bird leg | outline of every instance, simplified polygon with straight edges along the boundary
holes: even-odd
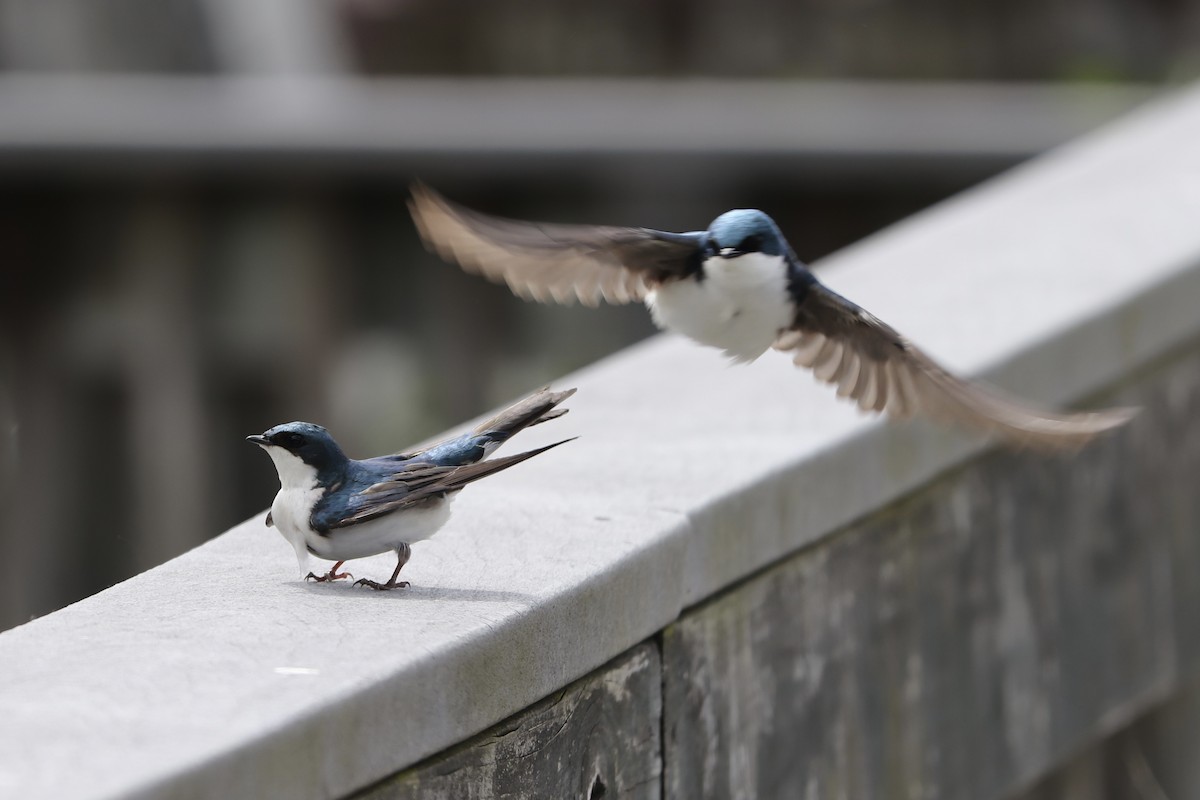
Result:
[[[388,590],[396,588],[406,588],[410,586],[409,581],[397,581],[401,568],[407,563],[411,556],[411,546],[406,543],[401,543],[397,548],[397,564],[388,582],[383,584],[367,579],[359,579],[354,585],[363,585],[376,590]]]
[[[306,581],[310,579],[320,582],[329,582],[345,578],[353,578],[353,575],[347,572],[338,573],[337,571],[346,562],[343,560],[335,563],[328,573],[324,575],[318,575],[312,572],[305,576]]]

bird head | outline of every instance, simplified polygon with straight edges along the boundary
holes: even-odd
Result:
[[[736,258],[749,253],[760,253],[772,256],[783,256],[788,250],[787,244],[773,220],[767,214],[755,209],[735,209],[727,212],[716,218],[708,228],[709,246],[715,256],[727,259]]]
[[[305,422],[290,422],[273,427],[262,434],[249,436],[247,440],[259,445],[270,455],[276,466],[282,486],[311,484],[320,474],[335,469],[349,460],[326,429],[318,425]]]

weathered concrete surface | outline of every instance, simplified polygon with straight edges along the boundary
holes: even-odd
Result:
[[[460,746],[354,796],[360,800],[479,800],[486,798],[526,797],[651,800],[661,796],[661,666],[657,646],[648,644],[637,647],[583,679]]]
[[[1135,425],[1069,459],[993,453],[954,472],[686,615],[664,635],[667,797],[1000,798],[1027,784],[1179,687],[1200,665],[1200,490],[1200,355],[1194,348],[1183,360],[1153,370],[1119,392],[1118,400],[1146,406]]]

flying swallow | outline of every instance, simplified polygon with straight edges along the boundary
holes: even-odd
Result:
[[[1100,433],[1124,425],[1137,411],[1133,408],[1062,414],[1038,409],[993,388],[955,376],[885,322],[823,285],[796,255],[771,218],[760,210],[736,209],[718,216],[705,231],[674,233],[645,228],[533,223],[490,216],[454,204],[421,183],[413,186],[410,211],[428,248],[467,271],[507,285],[519,297],[545,302],[586,304],[644,302],[658,326],[720,350],[737,362],[751,362],[771,348],[783,352],[863,410],[902,420],[921,415],[1002,437],[1009,444],[1050,449],[1074,449]]]

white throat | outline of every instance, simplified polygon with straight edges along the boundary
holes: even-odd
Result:
[[[275,464],[282,489],[305,489],[310,488],[316,484],[317,476],[317,470],[292,453],[285,449],[274,445],[268,445],[264,448]]]
[[[309,557],[308,548],[310,540],[317,538],[309,523],[309,516],[314,505],[324,492],[318,487],[317,470],[290,452],[278,446],[268,445],[263,447],[275,463],[281,486],[272,505],[271,513],[274,525],[281,535],[293,546],[301,575],[305,573]]]
[[[735,258],[712,257],[703,263],[704,280],[686,279],[666,283],[647,295],[646,302],[658,327],[680,333],[706,345],[718,348],[738,362],[752,361],[769,349],[780,333],[792,325],[793,307],[787,284],[788,279],[785,258],[759,253],[749,253]]]

